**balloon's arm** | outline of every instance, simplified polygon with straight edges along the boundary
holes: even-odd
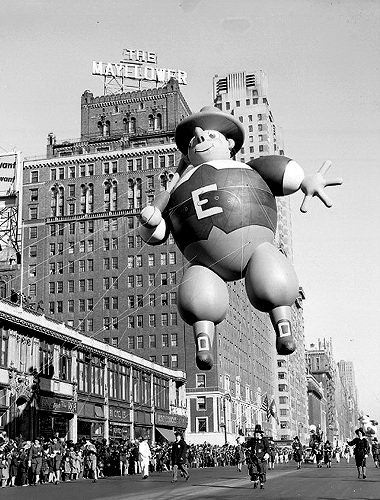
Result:
[[[145,242],[152,244],[156,244],[165,241],[168,236],[167,224],[162,215],[169,202],[171,193],[177,184],[181,176],[188,166],[188,162],[186,157],[182,157],[174,174],[168,185],[166,190],[159,193],[155,198],[152,204],[146,207],[141,211],[140,218],[141,225],[139,229],[139,232]]]
[[[303,170],[299,164],[293,160],[281,155],[270,155],[257,158],[247,163],[253,169],[257,171],[266,182],[275,196],[283,196],[291,194],[295,192],[299,189],[304,178],[304,174]]]

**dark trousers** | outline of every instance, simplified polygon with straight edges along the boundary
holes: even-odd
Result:
[[[183,473],[185,477],[189,476],[187,470],[184,468],[184,464],[182,463],[175,463],[177,464],[173,464],[173,480],[176,481],[177,481],[178,470]]]
[[[266,482],[266,478],[267,466],[266,461],[261,461],[261,460],[257,458],[253,458],[250,463],[248,469],[249,473],[251,477],[251,481],[260,481],[260,483],[264,483]]]

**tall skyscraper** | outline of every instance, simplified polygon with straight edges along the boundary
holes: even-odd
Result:
[[[213,81],[215,105],[224,111],[232,113],[243,124],[246,134],[244,145],[236,156],[237,161],[246,162],[259,156],[272,155],[284,155],[284,149],[279,128],[275,122],[269,103],[268,92],[268,78],[263,70],[223,74],[215,76]],[[308,434],[308,420],[306,375],[302,301],[305,297],[302,288],[292,311],[292,323],[297,345],[297,351],[289,356],[277,356],[272,346],[273,336],[267,316],[264,321],[268,323],[269,344],[267,354],[271,361],[269,365],[273,371],[273,363],[277,363],[277,371],[271,372],[271,379],[275,389],[270,397],[275,397],[279,411],[280,429],[277,429],[272,420],[272,432],[279,439],[287,440],[297,433],[304,441]],[[293,252],[290,203],[287,197],[276,198],[278,211],[277,228],[275,240],[278,248],[293,262]]]

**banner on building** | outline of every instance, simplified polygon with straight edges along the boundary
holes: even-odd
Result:
[[[18,158],[17,157],[17,153],[10,153],[6,154],[0,154],[0,196],[6,196],[10,194],[15,191],[16,170]]]

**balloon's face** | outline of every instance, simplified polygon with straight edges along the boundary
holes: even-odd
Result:
[[[190,142],[188,150],[188,157],[192,166],[197,166],[208,161],[228,159],[230,158],[230,150],[234,145],[233,139],[227,139],[224,135],[217,131],[213,130],[204,130],[200,127],[196,127],[194,132],[195,134]]]

